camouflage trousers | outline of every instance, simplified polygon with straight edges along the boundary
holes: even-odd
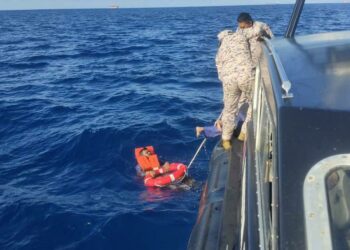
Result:
[[[247,102],[249,106],[246,118],[244,123],[242,127],[242,132],[246,134],[247,127],[247,123],[251,120],[252,112],[252,89],[254,80],[253,75],[248,73],[248,74],[233,75],[229,76],[223,78],[224,108],[221,121],[223,126],[222,137],[223,140],[230,140],[232,136],[233,132],[237,125],[238,119],[238,114],[240,109],[243,104]]]

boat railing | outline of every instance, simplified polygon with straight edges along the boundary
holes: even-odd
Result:
[[[258,66],[256,70],[254,89],[252,110],[253,114],[253,124],[255,143],[255,161],[256,187],[258,220],[259,228],[259,244],[261,249],[277,249],[278,236],[277,229],[278,187],[277,169],[276,168],[277,162],[276,144],[277,132],[272,113],[267,100],[267,95],[260,66]]]
[[[266,38],[264,38],[266,46],[270,52],[273,59],[281,81],[282,82],[281,86],[284,91],[283,95],[282,93],[282,98],[285,99],[289,99],[294,97],[294,95],[290,92],[292,87],[292,85],[288,78],[280,58],[270,40]]]

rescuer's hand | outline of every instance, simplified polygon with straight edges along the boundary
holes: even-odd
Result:
[[[219,131],[222,131],[222,121],[221,120],[217,120],[214,125]]]

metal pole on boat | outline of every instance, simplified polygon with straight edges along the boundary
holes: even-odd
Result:
[[[296,4],[294,5],[294,9],[285,35],[286,38],[290,38],[294,37],[295,32],[304,6],[305,0],[296,0]]]

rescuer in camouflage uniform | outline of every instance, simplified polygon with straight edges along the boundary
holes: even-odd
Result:
[[[248,39],[250,48],[253,65],[254,68],[256,68],[262,56],[262,45],[263,37],[270,39],[274,36],[269,26],[263,22],[253,21],[253,20],[249,13],[241,13],[238,17],[237,21],[239,26],[236,32],[244,35]],[[238,139],[245,140],[247,129],[247,123],[244,123],[242,127],[241,132]],[[250,104],[247,113],[247,120],[251,120],[252,112],[252,107]],[[248,98],[244,97],[240,101],[240,106],[246,102],[248,102]]]
[[[261,44],[263,40],[262,37],[265,37],[270,39],[274,37],[273,33],[268,25],[262,22],[257,21],[253,21],[252,17],[247,13],[241,13],[238,17],[237,19],[239,27],[238,27],[236,32],[241,33],[248,39],[252,57],[252,59],[254,67],[256,67],[257,66],[259,61],[262,56],[262,46]]]
[[[224,104],[223,114],[221,118],[222,126],[222,134],[223,146],[226,150],[231,148],[230,140],[236,126],[239,109],[239,104],[242,97],[245,96],[250,106],[251,104],[251,94],[253,78],[253,64],[251,58],[248,41],[243,34],[226,30],[220,33],[218,36],[220,43],[221,43],[216,57],[216,64],[218,71],[219,79],[223,82]],[[245,122],[245,123],[249,121],[249,117]]]

